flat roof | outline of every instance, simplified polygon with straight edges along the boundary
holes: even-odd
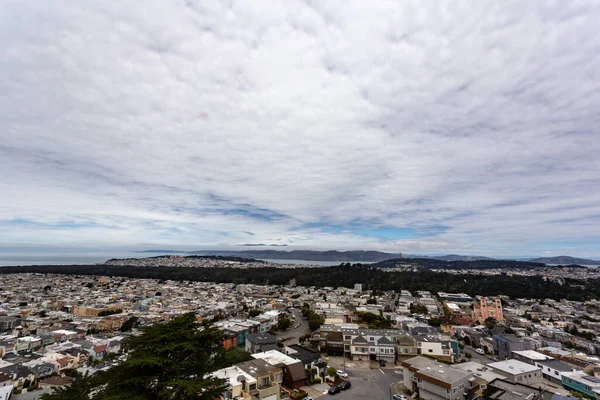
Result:
[[[506,377],[495,372],[490,368],[484,365],[477,362],[466,362],[452,365],[451,368],[457,369],[461,370],[465,372],[469,372],[473,374],[473,376],[481,378],[487,381],[487,382],[491,382],[496,379],[506,379]]]
[[[517,354],[521,356],[532,360],[539,361],[553,359],[553,358],[547,355],[538,352],[533,350],[524,350],[520,351],[512,351],[513,354]]]
[[[488,364],[488,366],[501,371],[511,374],[518,374],[532,372],[537,371],[541,371],[541,368],[533,365],[516,360],[507,360]]]
[[[243,377],[249,384],[256,383],[256,379],[235,365],[231,367],[226,368],[213,372],[211,375],[214,377],[227,380],[230,386],[236,386],[241,384],[241,377]],[[240,379],[237,378],[240,377]]]
[[[269,350],[269,351],[258,353],[252,354],[251,356],[256,359],[261,359],[265,361],[271,365],[276,365],[281,364],[288,365],[299,362],[299,360],[293,358],[287,355],[276,350]]]

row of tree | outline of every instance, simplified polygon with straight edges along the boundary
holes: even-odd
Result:
[[[342,266],[323,268],[276,268],[272,267],[243,269],[221,267],[209,268],[112,266],[106,265],[67,265],[65,266],[29,266],[0,268],[0,274],[30,272],[81,275],[99,275],[166,280],[217,282],[217,283],[286,285],[291,279],[295,279],[298,286],[313,286],[352,287],[357,283],[362,283],[366,290],[428,290],[434,292],[463,292],[473,295],[506,295],[512,297],[544,298],[577,300],[600,299],[600,279],[584,281],[566,278],[564,284],[545,279],[540,276],[530,276],[525,279],[519,276],[497,275],[467,275],[428,271],[419,271],[387,272],[381,269],[364,266]]]

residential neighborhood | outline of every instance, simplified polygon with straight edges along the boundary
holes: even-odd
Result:
[[[7,393],[3,398],[30,399],[72,383],[75,371],[94,373],[116,364],[127,355],[120,347],[128,337],[138,335],[143,327],[164,322],[184,313],[194,313],[198,322],[209,321],[222,332],[222,345],[225,350],[238,350],[248,355],[247,360],[216,371],[212,375],[228,381],[228,390],[219,397],[224,400],[237,398],[274,400],[329,397],[354,398],[370,391],[386,398],[458,399],[546,399],[572,397],[600,398],[600,302],[539,299],[512,299],[505,296],[472,296],[462,293],[419,291],[388,292],[368,290],[361,283],[352,288],[318,287],[301,287],[292,282],[286,285],[221,284],[198,282],[82,276],[55,276],[39,274],[4,274],[0,297],[0,393]]]

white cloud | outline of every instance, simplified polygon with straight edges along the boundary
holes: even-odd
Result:
[[[410,252],[463,252],[512,255],[562,251],[599,256],[591,245],[600,239],[600,178],[599,174],[600,44],[596,36],[600,6],[589,2],[549,3],[441,2],[339,4],[332,2],[143,2],[90,3],[59,1],[49,4],[12,1],[0,4],[0,111],[0,225],[0,243],[113,244],[156,243],[206,246],[266,243],[276,239],[301,248],[374,248]],[[362,236],[357,229],[399,228],[413,233],[395,240]]]

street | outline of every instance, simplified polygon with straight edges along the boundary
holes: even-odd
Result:
[[[279,331],[276,333],[276,337],[283,340],[286,345],[300,344],[298,338],[304,335],[310,331],[307,320],[303,316],[301,312],[297,308],[292,308],[291,311],[294,316],[295,320],[295,324],[299,324],[298,328],[291,328],[285,331]]]
[[[464,349],[460,353],[464,355],[465,352],[469,352],[472,356],[470,361],[477,362],[484,365],[494,362],[488,355],[481,355],[476,352],[476,349],[470,346],[465,345]]]

